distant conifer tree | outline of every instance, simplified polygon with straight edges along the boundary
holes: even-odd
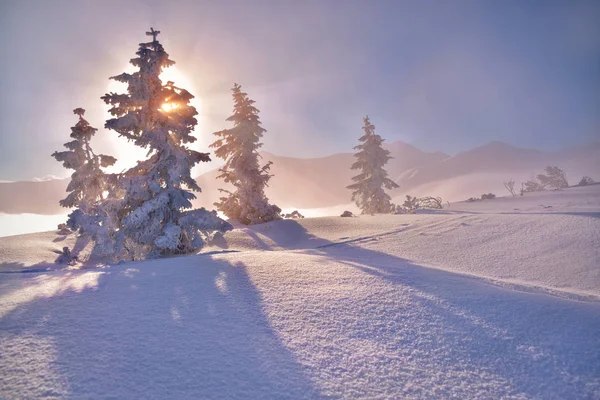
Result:
[[[358,170],[361,172],[352,179],[355,183],[346,187],[352,191],[352,201],[354,201],[363,214],[388,213],[393,212],[393,206],[390,196],[386,193],[384,189],[392,189],[400,187],[386,176],[388,176],[387,171],[383,168],[390,158],[390,152],[382,148],[383,139],[379,135],[375,134],[375,127],[370,121],[368,115],[364,119],[363,131],[365,133],[359,138],[360,144],[353,148],[358,151],[354,156],[358,159],[351,167],[352,170]]]

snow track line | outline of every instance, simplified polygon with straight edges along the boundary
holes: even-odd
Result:
[[[408,227],[404,227],[400,229],[379,234],[370,236],[360,237],[343,241],[330,243],[323,245],[316,246],[315,249],[318,249],[353,243],[358,243],[372,240],[376,240],[379,238],[388,236],[396,234],[407,231],[412,228],[409,225]]]
[[[375,240],[382,237],[385,237],[415,229],[419,229],[423,230],[424,228],[429,229],[434,228],[445,225],[448,225],[449,222],[454,222],[458,220],[465,220],[465,216],[460,216],[462,217],[454,218],[444,221],[437,221],[432,223],[428,225],[420,226],[416,226],[409,224],[405,224],[402,228],[391,231],[386,232],[369,236],[365,236],[347,240],[320,245],[315,247],[315,249],[325,248],[340,245],[354,243],[359,243],[364,241]],[[469,221],[476,218],[469,218]]]

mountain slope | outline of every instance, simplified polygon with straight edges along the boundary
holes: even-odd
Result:
[[[411,194],[420,196],[427,195],[441,196],[450,201],[458,201],[485,193],[508,194],[502,183],[512,179],[516,180],[518,190],[521,182],[534,178],[544,170],[547,165],[557,165],[566,171],[572,185],[577,184],[583,175],[588,175],[596,180],[600,180],[600,146],[593,143],[586,147],[571,148],[549,153],[536,150],[519,148],[500,142],[490,143],[445,159],[438,163],[433,163],[404,172],[396,181],[402,186],[396,193]]]
[[[7,182],[0,182],[0,213],[15,214],[29,213],[36,214],[48,215],[65,213],[66,209],[60,206],[58,202],[67,196],[66,189],[69,181],[66,179],[58,180],[35,181]]]
[[[269,197],[274,203],[283,208],[318,208],[347,203],[349,199],[350,191],[345,187],[351,183],[351,178],[358,173],[349,169],[355,160],[352,153],[340,153],[325,157],[305,159],[301,158],[281,157],[265,152],[261,154],[264,162],[272,161],[271,173],[273,175],[266,192]],[[392,177],[411,168],[418,168],[431,163],[437,163],[449,156],[442,153],[430,153],[424,152],[411,145],[401,142],[395,142],[390,144],[384,144],[385,148],[389,150],[394,158],[390,160],[387,166],[388,171]],[[196,204],[203,205],[210,205],[218,199],[218,193],[215,188],[228,188],[219,181],[214,181],[219,171],[211,171],[196,178],[203,191]]]
[[[403,142],[395,142],[385,145],[394,158],[389,161],[387,168],[389,175],[401,187],[392,192],[396,202],[402,202],[405,194],[421,196],[428,195],[440,196],[449,201],[457,201],[489,192],[499,194],[506,193],[502,183],[511,178],[515,180],[518,188],[522,181],[530,179],[541,173],[546,165],[557,165],[566,171],[570,184],[577,184],[583,175],[589,175],[595,180],[600,181],[600,142],[553,152],[543,152],[536,150],[519,148],[504,143],[494,142],[451,156],[441,153],[427,153]],[[350,203],[350,192],[346,188],[356,171],[349,170],[354,160],[352,153],[340,153],[325,157],[307,159],[278,156],[264,152],[262,162],[273,161],[271,172],[273,176],[266,193],[274,203],[285,209],[294,208],[302,209],[331,207]],[[23,213],[46,214],[66,213],[57,203],[65,196],[66,179],[40,182],[0,182],[0,213]],[[196,178],[202,190],[194,204],[211,208],[220,195],[218,188],[227,188],[221,180],[216,180],[219,171],[213,170]]]

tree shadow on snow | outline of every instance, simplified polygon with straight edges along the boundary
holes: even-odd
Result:
[[[395,293],[409,293],[409,297],[403,301],[404,312],[388,312],[385,317],[396,316],[383,324],[376,309],[365,298],[364,309],[349,301],[347,305],[351,313],[359,313],[360,329],[348,328],[349,339],[359,337],[382,342],[381,346],[403,348],[417,356],[418,366],[438,372],[454,387],[481,381],[492,375],[507,382],[506,391],[499,393],[497,387],[490,386],[488,396],[496,398],[521,395],[544,398],[590,398],[600,395],[600,310],[599,304],[567,300],[540,293],[528,293],[505,289],[482,279],[416,265],[408,260],[367,248],[354,246],[358,239],[335,243],[314,237],[295,221],[289,221],[297,224],[295,236],[319,245],[305,252],[346,266],[382,280],[392,285]],[[365,243],[384,235],[401,234],[403,227],[395,231],[360,239]],[[279,238],[271,235],[270,239],[277,243]],[[415,382],[404,382],[397,385],[410,385]],[[277,244],[287,246],[284,240]],[[269,229],[263,232],[269,237]],[[332,319],[341,317],[331,314]]]
[[[23,263],[19,262],[2,262],[0,265],[0,274],[22,274],[35,273],[46,272],[55,268],[55,264],[47,262],[43,262],[31,265],[27,265]]]
[[[251,225],[243,228],[243,231],[258,244],[259,247],[264,250],[273,250],[272,246],[265,242],[261,236],[267,237],[271,242],[275,243],[276,247],[291,250],[309,248],[313,248],[330,243],[328,240],[322,239],[308,233],[305,228],[296,221],[291,219],[284,219],[263,224]]]
[[[63,290],[50,297],[37,297],[0,317],[0,347],[31,340],[14,360],[28,359],[27,352],[36,352],[36,364],[54,357],[49,367],[63,386],[67,398],[194,398],[211,399],[234,398],[254,399],[269,398],[316,398],[320,396],[294,357],[280,341],[263,312],[260,294],[250,280],[245,266],[212,259],[208,256],[188,257],[127,263],[100,270],[73,273],[75,278],[97,273],[96,282],[77,293],[72,290]],[[22,367],[5,360],[4,371],[10,371],[4,384],[6,391],[14,382],[31,380]],[[52,389],[32,380],[33,394],[41,395]],[[38,283],[48,283],[54,273],[37,276]],[[40,347],[35,340],[47,339],[52,346]],[[0,309],[5,298],[0,294]]]

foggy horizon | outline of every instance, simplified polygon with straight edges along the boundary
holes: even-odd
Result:
[[[573,150],[577,151],[591,147],[596,147],[600,146],[600,140],[592,140],[583,144],[563,147],[551,150],[531,147],[522,147],[509,143],[497,140],[491,140],[488,142],[471,148],[460,150],[454,153],[438,150],[432,150],[426,151],[412,144],[401,140],[397,140],[392,142],[386,140],[382,146],[386,147],[400,143],[413,148],[426,154],[442,154],[450,158],[481,149],[486,148],[494,148],[494,146],[499,144],[505,148],[511,148],[519,150],[539,152],[541,154],[550,156],[554,154]],[[19,179],[0,179],[0,183],[33,182],[39,182],[58,179],[63,180],[70,179],[71,174],[69,170],[63,168],[62,174],[55,175],[51,174],[43,175],[37,175],[29,178]],[[284,155],[271,151],[265,149],[259,153],[278,158],[294,158],[302,160],[321,159],[325,159],[339,155],[353,155],[352,149],[329,154],[312,156],[292,155]],[[204,167],[194,177],[196,178],[209,173],[217,171],[223,165],[223,161],[214,156],[214,150],[207,148],[202,152],[210,153],[211,161],[205,164],[199,166]],[[112,171],[121,171],[121,167],[117,169],[109,169]],[[142,153],[138,148],[132,150]],[[131,144],[127,148],[132,149]]]

